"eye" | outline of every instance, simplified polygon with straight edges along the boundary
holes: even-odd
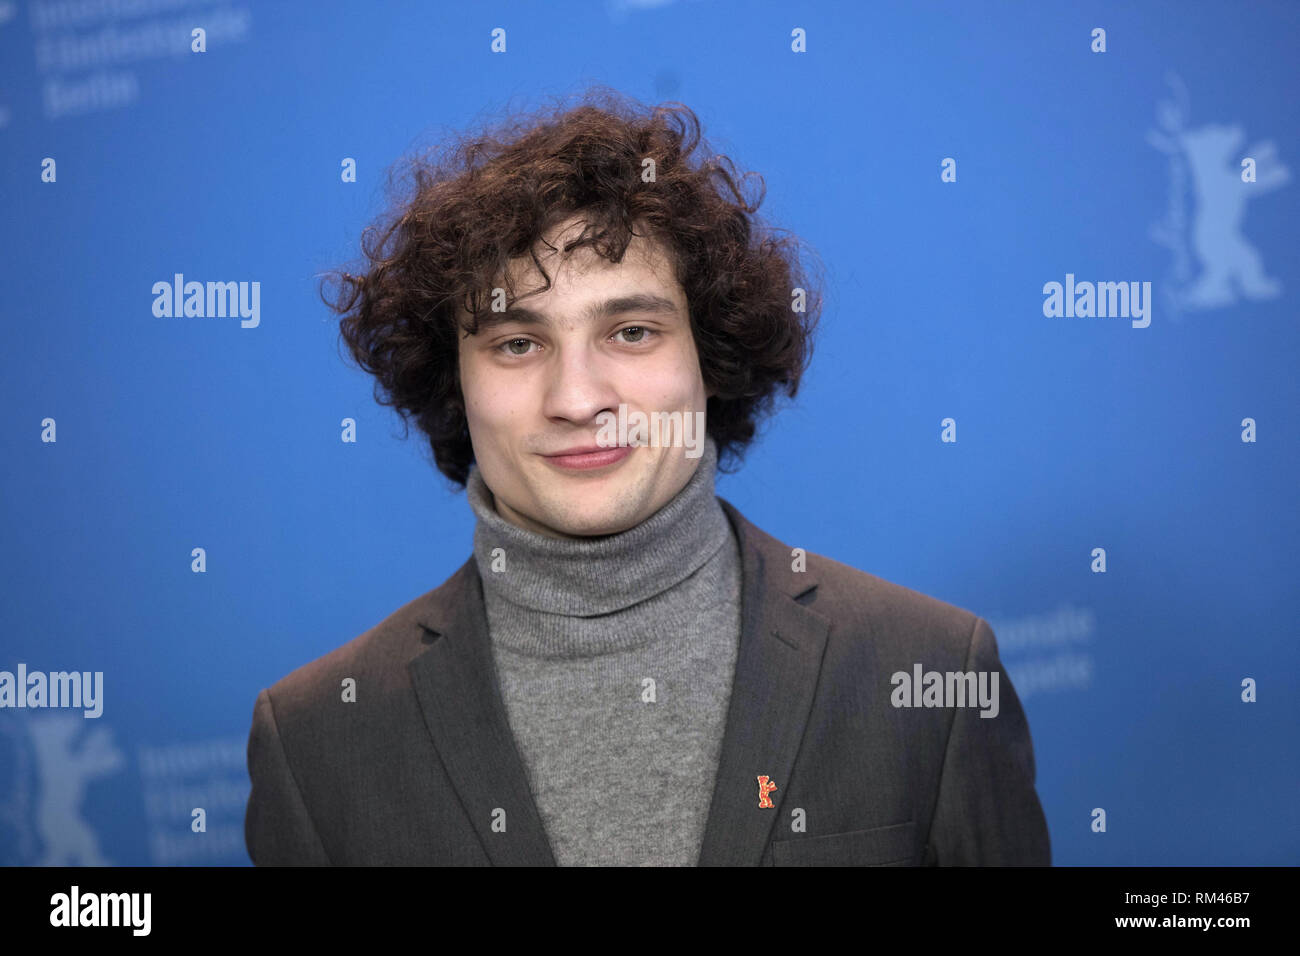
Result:
[[[617,335],[630,332],[642,334],[629,340],[629,344],[639,344],[646,341],[657,333],[649,328],[636,326],[630,326],[622,329],[614,334]]]
[[[522,342],[525,346],[535,344],[531,339],[521,338],[516,338],[504,342],[496,348],[499,351],[503,351],[505,354],[513,356],[520,356],[528,354],[528,350],[520,351],[515,350],[511,347]]]

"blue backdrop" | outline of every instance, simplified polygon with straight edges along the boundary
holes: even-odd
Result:
[[[772,420],[738,475],[719,477],[718,492],[773,535],[988,617],[1028,714],[1057,864],[1300,864],[1297,439],[1297,88],[1300,5],[1289,3],[546,2],[430,3],[0,1],[0,181],[3,191],[3,573],[0,670],[103,672],[101,717],[66,709],[0,710],[0,863],[244,864],[245,743],[257,690],[355,636],[449,576],[470,554],[471,510],[432,468],[421,436],[372,400],[372,380],[340,359],[335,316],[318,300],[319,274],[357,260],[360,231],[382,211],[387,167],[440,135],[599,81],[650,103],[677,99],[698,112],[711,146],[766,178],[765,219],[804,237],[825,265],[827,300],[812,365],[798,398]],[[153,285],[188,279],[260,283],[258,320],[155,317]],[[1047,315],[1050,283],[1134,283],[1146,315]],[[206,833],[191,832],[192,808],[206,809]],[[342,442],[342,419],[356,419],[358,441]],[[193,27],[205,28],[206,52],[192,50]]]

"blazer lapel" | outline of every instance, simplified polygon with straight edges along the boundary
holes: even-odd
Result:
[[[494,865],[555,866],[555,860],[528,784],[525,767],[517,749],[499,689],[491,653],[482,587],[472,555],[440,592],[419,622],[434,635],[432,645],[408,664],[427,728],[448,774],[480,838],[484,850]],[[505,810],[506,832],[492,832],[492,819],[496,807]]]
[[[785,819],[783,798],[810,712],[830,623],[796,601],[818,585],[810,572],[791,571],[789,548],[747,521],[732,504],[718,498],[736,531],[742,557],[742,626],[735,673],[718,770],[698,864],[702,866],[758,866],[777,818]],[[760,807],[759,776],[766,776],[777,787],[767,796],[773,807]]]
[[[742,558],[742,623],[736,666],[720,756],[698,866],[760,864],[773,824],[782,813],[783,799],[811,708],[829,627],[828,621],[796,601],[817,586],[811,572],[791,572],[789,548],[748,522],[729,501],[718,498],[736,533]],[[496,865],[556,865],[510,728],[492,660],[481,581],[473,556],[434,595],[418,621],[431,635],[432,645],[408,664],[428,732],[491,862]],[[773,808],[760,807],[758,776],[767,776],[777,787],[768,794]],[[492,832],[492,812],[499,807],[506,811],[507,833]]]

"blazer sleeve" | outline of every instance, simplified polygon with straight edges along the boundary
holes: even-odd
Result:
[[[1051,864],[1050,841],[1045,817],[1035,789],[1036,770],[1030,731],[1021,703],[999,660],[994,633],[986,621],[979,617],[972,631],[965,670],[998,674],[997,717],[982,717],[980,707],[956,707],[946,747],[935,811],[930,827],[925,862],[930,865],[1000,866]]]
[[[256,865],[329,865],[330,861],[309,814],[284,752],[268,690],[262,688],[256,700],[247,751],[248,770],[252,786],[245,814],[245,842],[251,860]]]

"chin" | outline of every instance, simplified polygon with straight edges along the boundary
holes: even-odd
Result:
[[[617,509],[597,508],[589,511],[569,512],[566,521],[556,526],[563,533],[575,536],[604,536],[618,533],[631,527],[626,515]]]
[[[569,535],[591,537],[604,536],[617,533],[621,530],[626,530],[616,516],[593,515],[570,522],[568,527],[561,527],[560,530]]]

